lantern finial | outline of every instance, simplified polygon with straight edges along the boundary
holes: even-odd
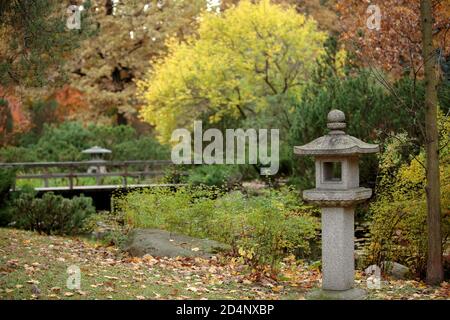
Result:
[[[327,118],[328,122],[327,127],[333,131],[329,133],[339,133],[339,130],[342,130],[346,128],[345,116],[344,112],[340,111],[341,110],[334,109],[329,112]],[[332,132],[334,131],[336,131],[337,132]]]

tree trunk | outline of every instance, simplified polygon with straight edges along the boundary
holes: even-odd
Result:
[[[428,246],[427,265],[427,283],[433,285],[439,284],[443,279],[442,251],[440,201],[439,151],[438,138],[437,115],[437,88],[436,65],[436,56],[433,47],[432,31],[433,21],[431,0],[421,0],[422,43],[422,55],[424,60],[425,82],[425,106],[426,110],[425,121],[426,137],[425,141],[426,155],[426,175],[427,183],[426,187],[427,203]]]

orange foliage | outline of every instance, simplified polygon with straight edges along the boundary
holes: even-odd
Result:
[[[22,101],[15,95],[14,89],[7,89],[0,86],[0,99],[7,101],[7,106],[1,106],[0,113],[0,144],[8,144],[11,140],[14,135],[18,133],[26,131],[29,127],[29,121],[23,109]]]
[[[355,52],[365,66],[369,65],[379,67],[398,75],[407,70],[419,77],[423,74],[422,62],[420,8],[420,0],[376,0],[372,1],[364,0],[341,0],[336,3],[336,8],[340,15],[341,39],[345,41],[349,49]],[[433,12],[435,21],[434,28],[434,44],[436,48],[440,48],[443,55],[450,55],[450,0],[434,0]],[[369,5],[376,5],[380,8],[381,22],[380,30],[367,28],[367,22],[372,13],[367,11]]]
[[[58,107],[56,111],[56,117],[58,121],[71,120],[75,118],[79,115],[87,111],[88,107],[88,104],[81,91],[69,86],[70,85],[65,85],[63,88],[56,91],[47,99],[50,100],[54,100],[58,103]]]

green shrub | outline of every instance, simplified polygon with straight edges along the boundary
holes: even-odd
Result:
[[[66,199],[61,196],[50,193],[44,194],[42,198],[36,198],[34,192],[24,192],[13,202],[12,215],[12,219],[15,223],[15,226],[23,229],[36,231],[40,233],[62,235],[78,234],[82,229],[84,219],[96,211],[92,204],[92,199],[83,196]]]
[[[13,186],[15,182],[15,171],[10,169],[0,169],[0,206],[6,203],[7,200],[9,196],[9,192],[10,190]]]
[[[79,161],[87,159],[80,151],[96,145],[109,149],[113,152],[110,156],[112,160],[138,160],[161,159],[168,159],[170,155],[170,150],[167,146],[163,146],[150,136],[139,136],[135,129],[130,126],[121,125],[117,126],[97,125],[92,124],[86,126],[79,122],[68,122],[57,125],[44,124],[41,135],[31,132],[24,135],[19,146],[11,146],[0,150],[0,162],[19,162],[42,161]]]
[[[82,231],[83,233],[88,234],[96,240],[99,240],[106,245],[114,245],[120,247],[124,244],[127,239],[126,235],[128,230],[124,227],[123,218],[120,214],[118,214],[111,212],[105,211],[89,215],[84,221]]]
[[[193,185],[201,185],[223,187],[221,186],[232,187],[239,184],[242,180],[243,176],[240,170],[239,166],[235,165],[203,165],[192,168],[188,173],[187,182]]]
[[[346,115],[347,133],[370,143],[379,143],[386,139],[386,133],[406,131],[410,132],[412,137],[418,137],[417,127],[411,125],[412,119],[405,108],[399,108],[397,97],[392,97],[374,77],[367,71],[358,69],[356,74],[339,77],[333,76],[323,79],[321,83],[312,83],[306,90],[301,101],[295,103],[294,115],[292,115],[293,121],[289,136],[290,145],[301,145],[309,142],[327,133],[326,125],[328,112],[334,108],[342,110]],[[314,181],[313,163],[311,159],[303,157],[295,160],[292,164],[295,177],[299,177],[296,182],[301,184],[302,189],[311,187],[310,181]],[[363,157],[360,166],[360,173],[361,181],[371,187],[375,184],[378,163],[375,156],[371,155]],[[395,84],[396,91],[401,92],[401,98],[407,106],[411,99],[412,83],[405,78]],[[417,106],[423,99],[421,95],[422,89],[420,82],[417,89]],[[419,121],[424,120],[421,115]]]
[[[389,141],[384,152],[380,157],[380,169],[376,192],[376,199],[370,207],[373,218],[370,232],[371,236],[368,248],[368,264],[374,263],[380,265],[384,261],[394,261],[408,266],[414,274],[421,277],[425,276],[427,260],[427,218],[425,184],[425,171],[421,164],[425,162],[425,157],[423,151],[415,157],[405,161],[402,155],[401,150],[405,143],[406,135],[401,135]],[[450,149],[448,145],[450,122],[447,118],[445,133],[441,142],[443,146],[440,153],[441,181],[441,203],[443,244],[444,252],[448,251],[450,232]]]
[[[293,254],[304,257],[309,253],[310,247],[317,235],[318,219],[314,217],[316,210],[300,202],[298,194],[290,189],[284,189],[280,191],[268,191],[259,196],[248,197],[238,191],[225,194],[215,188],[206,188],[184,187],[174,192],[166,188],[154,189],[131,193],[118,200],[118,207],[123,211],[126,221],[131,227],[140,228],[158,228],[202,238],[209,238],[231,245],[234,253],[250,264],[268,264],[275,266],[284,257]]]
[[[12,146],[6,146],[8,147],[1,148],[0,151],[0,162],[9,162],[7,163],[16,162],[34,162],[38,161],[38,157],[36,153],[35,149],[31,148]]]
[[[0,169],[0,226],[4,226],[8,225],[11,221],[10,202],[11,197],[10,194],[10,190],[13,186],[15,182],[15,171],[8,169]]]

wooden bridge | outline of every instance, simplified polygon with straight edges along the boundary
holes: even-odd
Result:
[[[102,160],[90,160],[92,161],[68,162],[40,162],[18,163],[0,163],[0,169],[13,169],[16,173],[16,184],[12,188],[12,192],[21,188],[16,185],[18,180],[42,180],[41,186],[33,188],[40,194],[47,192],[52,192],[70,197],[76,195],[83,194],[93,198],[97,209],[111,209],[111,196],[115,191],[126,192],[132,189],[159,187],[170,187],[174,188],[181,185],[180,183],[157,183],[145,181],[150,178],[163,178],[168,169],[175,169],[173,163],[169,160],[106,161]],[[53,186],[50,183],[52,179],[64,179],[68,184]],[[115,177],[120,179],[120,183],[105,184],[104,180]],[[86,184],[86,178],[93,178],[94,184]],[[177,175],[185,175],[185,172],[177,172]]]

